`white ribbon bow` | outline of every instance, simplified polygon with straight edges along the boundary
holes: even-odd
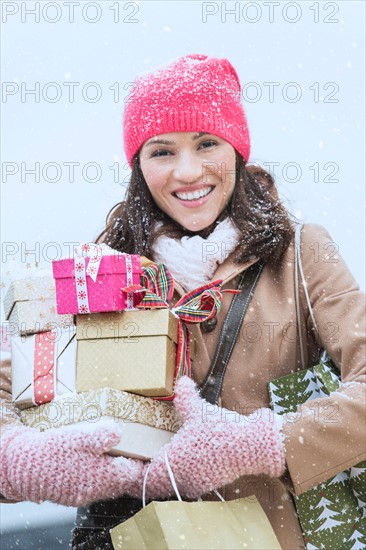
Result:
[[[80,260],[85,264],[85,257],[89,257],[89,261],[88,266],[86,270],[86,274],[90,276],[95,283],[97,278],[101,260],[103,256],[108,255],[112,255],[116,252],[107,245],[103,243],[98,244],[92,243],[84,243],[74,248],[74,253],[75,261]]]

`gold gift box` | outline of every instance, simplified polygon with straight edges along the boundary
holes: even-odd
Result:
[[[22,408],[33,407],[34,381],[34,365],[35,335],[30,335],[26,336],[11,336],[11,343],[12,371],[12,400],[17,404],[18,408]],[[75,326],[71,326],[66,329],[62,329],[56,333],[55,351],[55,395],[67,393],[75,390],[76,349]]]
[[[104,388],[80,393],[70,393],[59,396],[49,403],[21,411],[21,420],[26,426],[43,430],[62,427],[79,428],[86,432],[94,430],[109,419],[109,427],[114,424],[119,427],[122,433],[121,441],[108,454],[126,456],[145,460],[151,458],[162,445],[169,442],[174,433],[181,427],[182,421],[172,403],[150,399],[111,388]]]
[[[53,277],[49,276],[37,276],[16,280],[11,283],[7,292],[4,298],[4,308],[6,319],[12,324],[11,328],[15,327],[14,333],[16,332],[22,335],[33,334],[60,328],[67,328],[73,324],[73,315],[58,315],[56,308],[55,285]]]
[[[146,396],[168,396],[172,394],[174,382],[177,341],[178,322],[169,309],[159,309],[92,314],[92,315],[77,315],[77,354],[76,387],[78,392],[105,387],[110,387]]]

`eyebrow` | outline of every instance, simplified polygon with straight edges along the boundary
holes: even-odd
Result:
[[[170,140],[158,139],[152,138],[152,139],[146,142],[145,146],[149,146],[158,144],[167,145],[175,145],[175,142]],[[196,140],[205,135],[209,135],[209,133],[205,132],[198,132],[198,133],[193,136],[192,135],[192,140]]]

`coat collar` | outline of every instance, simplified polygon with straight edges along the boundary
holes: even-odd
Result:
[[[212,280],[218,279],[222,279],[223,281],[222,285],[225,285],[246,269],[258,261],[258,258],[253,258],[252,260],[241,263],[234,263],[234,253],[232,253],[223,263],[219,265],[213,276]]]

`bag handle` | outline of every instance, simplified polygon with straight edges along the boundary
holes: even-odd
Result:
[[[182,501],[182,498],[180,494],[175,480],[174,475],[172,470],[168,458],[166,450],[164,456],[165,463],[172,486],[177,497],[178,501]],[[150,463],[145,473],[143,483],[142,503],[144,509],[146,506],[146,490],[147,478],[152,464]],[[222,502],[226,502],[223,497],[216,489],[212,492],[214,492]]]
[[[222,328],[214,357],[206,378],[200,388],[200,396],[212,404],[216,404],[220,395],[226,370],[238,335],[256,286],[264,266],[264,261],[257,261],[244,271],[241,277],[237,288],[242,292],[234,296],[231,303]]]
[[[295,229],[295,299],[296,309],[297,327],[300,345],[301,363],[303,369],[307,368],[304,356],[304,346],[301,329],[300,306],[299,281],[299,273],[300,271],[301,280],[303,287],[309,311],[312,321],[314,329],[319,336],[319,332],[314,313],[311,303],[307,287],[307,283],[305,277],[302,264],[301,255],[301,232],[303,225],[301,224],[296,224]]]

